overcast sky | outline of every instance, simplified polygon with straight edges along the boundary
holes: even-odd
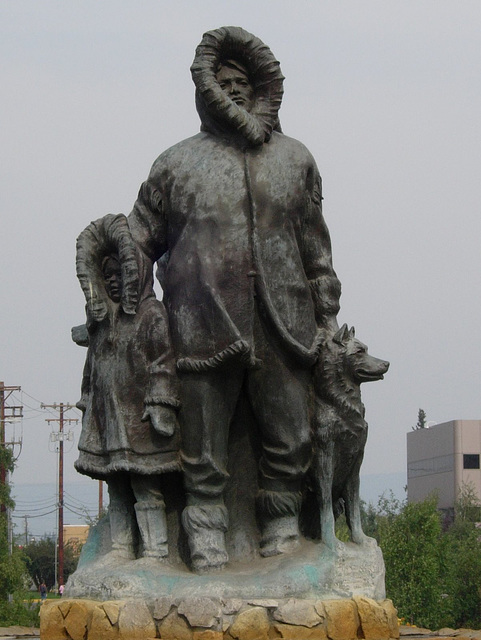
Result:
[[[325,217],[332,236],[334,265],[343,285],[339,320],[355,326],[358,337],[368,344],[372,354],[392,362],[385,380],[362,387],[370,431],[363,470],[366,475],[406,470],[405,440],[422,406],[431,422],[481,418],[480,262],[481,214],[481,4],[479,0],[327,1],[286,2],[278,0],[127,1],[1,0],[0,5],[1,222],[0,231],[0,381],[22,387],[25,410],[23,450],[13,477],[16,483],[54,481],[56,456],[49,452],[47,414],[39,410],[39,403],[77,401],[85,351],[70,341],[70,328],[84,320],[84,300],[75,275],[75,239],[88,222],[107,213],[129,212],[154,159],[169,146],[199,131],[189,67],[203,32],[224,25],[240,25],[266,42],[280,61],[286,80],[280,119],[285,133],[304,142],[316,158],[323,180]],[[66,456],[66,478],[72,480],[75,448]]]

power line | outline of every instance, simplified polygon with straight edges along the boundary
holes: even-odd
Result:
[[[29,516],[27,517],[36,518],[43,517],[49,515],[53,513],[56,513],[57,509],[57,507],[55,504],[55,508],[45,513],[31,516]],[[22,519],[26,516],[22,515],[12,515],[12,518],[18,518]]]

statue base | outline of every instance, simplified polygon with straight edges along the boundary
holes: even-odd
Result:
[[[197,597],[174,599],[166,596],[161,598],[103,601],[70,599],[47,601],[40,608],[40,636],[42,640],[151,640],[158,637],[164,640],[270,640],[278,637],[287,640],[347,640],[393,640],[399,638],[397,613],[390,600],[377,601],[361,596],[355,596],[351,599],[246,599]]]
[[[78,570],[68,579],[65,594],[70,598],[89,598],[100,600],[139,598],[149,600],[154,595],[176,599],[204,596],[219,598],[349,598],[356,595],[382,600],[385,596],[384,577],[384,565],[381,551],[374,541],[363,545],[339,542],[335,553],[327,548],[324,544],[303,539],[299,548],[293,553],[266,558],[256,557],[243,562],[231,562],[224,570],[200,575],[193,573],[183,563],[145,558],[129,561],[110,563],[95,554],[89,559],[88,548],[83,550]]]

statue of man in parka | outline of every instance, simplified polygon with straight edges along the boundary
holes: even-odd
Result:
[[[281,132],[278,116],[283,90],[283,77],[274,55],[258,38],[237,27],[223,27],[206,33],[197,49],[191,70],[196,89],[196,105],[202,124],[200,133],[169,148],[155,161],[147,181],[143,183],[128,222],[133,240],[152,263],[160,259],[161,281],[181,389],[180,403],[181,455],[187,503],[181,518],[189,540],[193,570],[198,571],[222,568],[228,560],[224,537],[228,524],[223,495],[227,479],[227,448],[229,427],[241,392],[246,393],[254,414],[260,437],[259,488],[256,505],[261,532],[260,552],[265,557],[293,550],[299,542],[298,518],[301,499],[301,483],[309,465],[312,450],[309,422],[312,368],[317,359],[320,340],[337,329],[336,315],[339,309],[340,284],[332,267],[330,237],[321,212],[321,180],[314,160],[304,145]]]

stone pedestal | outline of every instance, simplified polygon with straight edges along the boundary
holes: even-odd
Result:
[[[390,600],[377,601],[363,596],[355,596],[350,599],[330,599],[221,598],[195,597],[173,599],[167,596],[159,598],[103,601],[68,599],[57,601],[46,601],[41,608],[41,640],[150,640],[154,638],[165,640],[268,640],[280,638],[286,640],[356,640],[361,637],[367,640],[393,640],[399,638],[397,614]]]
[[[64,594],[70,598],[86,598],[100,600],[140,598],[148,602],[152,597],[189,598],[203,596],[218,598],[283,598],[308,598],[325,599],[364,596],[377,600],[385,599],[384,566],[381,549],[373,542],[361,546],[351,543],[339,543],[336,552],[329,550],[324,544],[302,539],[299,549],[293,553],[267,558],[255,557],[243,562],[232,562],[222,571],[199,575],[192,572],[181,562],[143,558],[134,561],[114,562],[106,561],[90,550],[101,541],[91,536],[83,551],[77,571],[70,577]]]

